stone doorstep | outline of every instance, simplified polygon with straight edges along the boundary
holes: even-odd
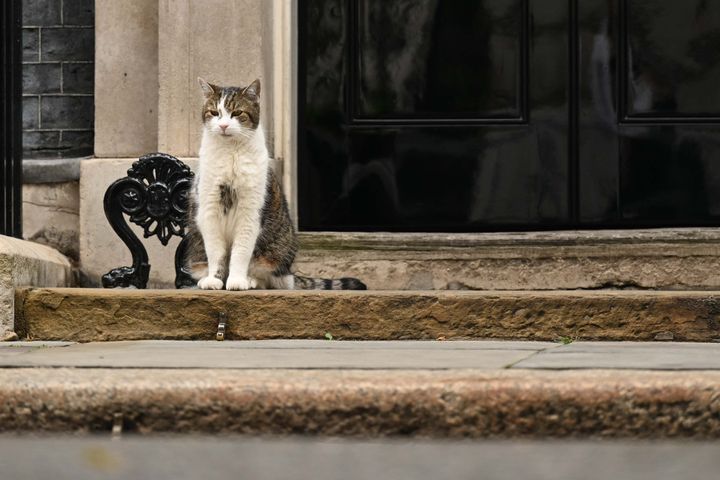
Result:
[[[233,433],[259,435],[301,434],[352,437],[405,436],[449,438],[588,437],[621,438],[720,438],[720,372],[574,371],[489,371],[471,370],[425,371],[303,370],[121,369],[18,368],[0,370],[0,431],[110,432],[114,425],[127,433],[178,432]]]
[[[542,290],[622,288],[688,290],[720,290],[720,230],[708,228],[678,228],[673,229],[576,231],[456,234],[428,233],[357,233],[321,232],[300,234],[301,247],[295,266],[300,274],[329,278],[352,276],[362,279],[372,290],[428,290],[459,289],[492,290]]]
[[[34,340],[105,341],[153,339],[204,340],[215,339],[220,313],[227,316],[226,338],[232,340],[255,339],[324,339],[329,333],[334,339],[357,340],[507,339],[545,341],[574,340],[654,341],[661,340],[708,342],[720,340],[720,292],[622,291],[537,291],[497,292],[455,291],[427,292],[327,292],[289,291],[216,292],[163,290],[46,289],[31,288],[16,290],[16,330],[20,337]]]

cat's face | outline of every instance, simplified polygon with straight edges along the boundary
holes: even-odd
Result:
[[[200,78],[199,82],[205,97],[202,116],[205,130],[212,134],[231,139],[237,139],[251,136],[258,127],[260,119],[260,81],[256,80],[247,87],[224,87],[213,85]]]

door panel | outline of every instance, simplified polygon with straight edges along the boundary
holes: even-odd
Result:
[[[720,128],[716,126],[697,126],[689,125],[667,126],[626,126],[620,128],[620,198],[623,221],[644,222],[660,221],[681,224],[700,224],[718,219],[720,211],[720,163]]]
[[[719,222],[720,176],[720,49],[720,5],[704,0],[678,2],[667,0],[587,0],[579,3],[580,66],[579,167],[580,210],[582,223],[591,226],[656,226],[713,225]]]
[[[704,0],[676,1],[660,0],[626,0],[623,13],[627,19],[621,19],[625,31],[621,32],[625,59],[623,66],[625,120],[667,119],[689,119],[706,116],[720,118],[720,50],[717,45],[720,38],[720,2]]]
[[[299,226],[305,230],[467,231],[536,228],[568,222],[568,125],[567,2],[563,0],[463,0],[448,2],[437,0],[311,0],[303,3],[303,24],[314,26],[301,33],[301,81],[299,200]],[[530,82],[528,71],[536,69],[538,81]]]
[[[522,121],[524,110],[523,71],[526,67],[522,44],[527,22],[521,0],[487,2],[477,1],[443,2],[439,0],[359,0],[357,8],[357,19],[351,21],[351,35],[357,39],[353,56],[357,62],[357,71],[352,72],[355,83],[351,90],[352,95],[353,119],[379,119],[436,120],[440,118],[508,118]]]

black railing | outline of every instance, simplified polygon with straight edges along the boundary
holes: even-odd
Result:
[[[21,0],[3,0],[0,9],[1,62],[0,79],[0,146],[2,157],[2,169],[0,173],[0,234],[20,237],[22,233],[21,209],[22,199],[21,195],[22,175],[22,135],[21,58],[22,51],[21,32]]]

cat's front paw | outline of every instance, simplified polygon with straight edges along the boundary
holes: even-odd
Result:
[[[248,290],[256,287],[257,283],[254,278],[246,277],[232,277],[232,276],[227,279],[226,288],[228,290]]]
[[[205,290],[221,290],[223,287],[223,281],[217,278],[208,276],[201,279],[198,283],[198,288]]]

